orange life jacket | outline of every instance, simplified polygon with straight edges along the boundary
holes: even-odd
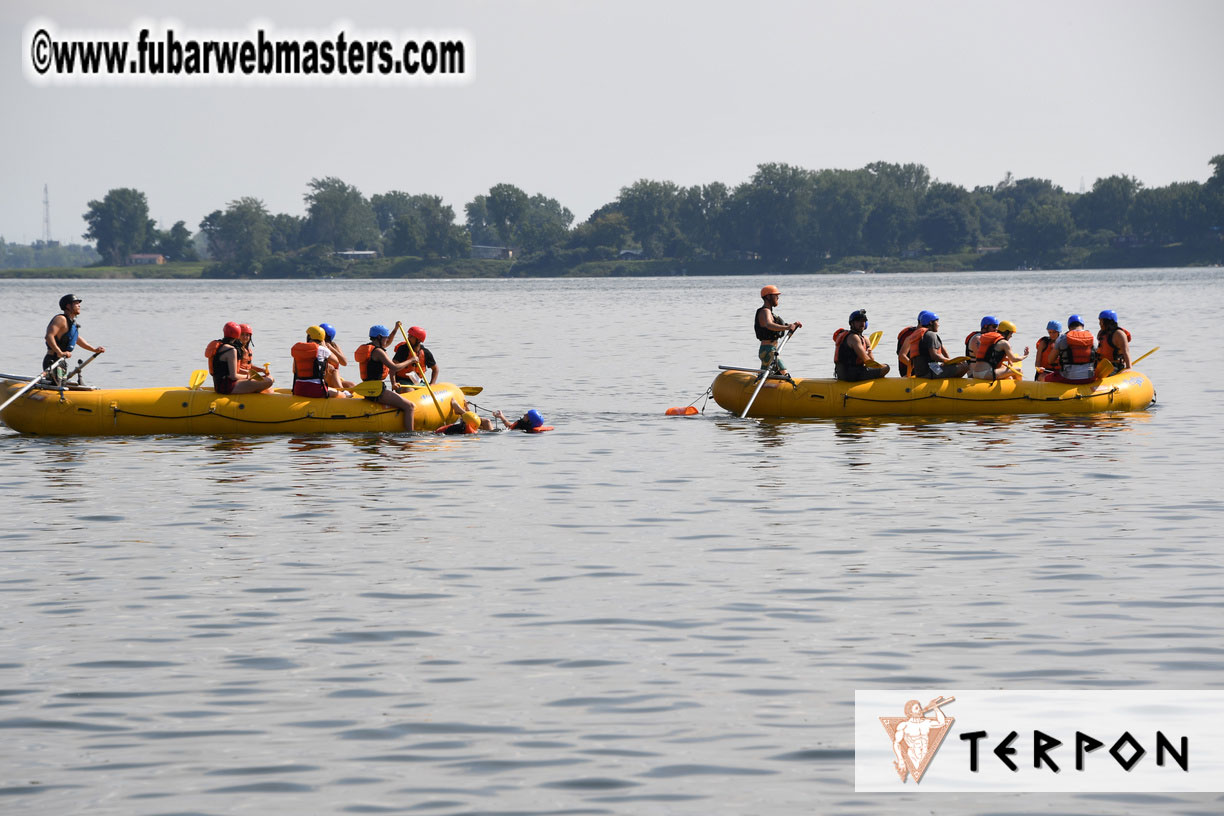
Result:
[[[326,361],[318,359],[319,344],[315,342],[298,342],[290,349],[293,360],[293,370],[295,383],[298,379],[308,380],[322,380],[326,366]]]
[[[976,361],[988,363],[993,368],[998,367],[1004,356],[1003,349],[996,349],[996,344],[1005,339],[1002,334],[996,331],[990,332],[981,332],[975,357]]]
[[[408,382],[408,374],[417,374],[422,376],[426,369],[426,363],[423,345],[418,345],[416,356],[419,363],[419,369],[414,365],[400,370],[396,372],[396,378]],[[410,358],[410,353],[405,351],[407,345],[404,341],[395,346],[396,353],[393,358],[395,362],[401,362]]]
[[[251,366],[251,362],[253,358],[253,354],[248,345],[242,345],[238,350],[238,360],[237,364],[239,372],[244,375],[248,373]]]
[[[1060,367],[1060,354],[1055,343],[1047,335],[1036,340],[1036,351],[1037,349],[1036,362],[1036,366],[1049,371],[1058,370]]]
[[[925,327],[910,327],[899,334],[898,354],[899,362],[903,358],[907,358],[912,362],[917,354],[922,337],[930,330]]]
[[[359,366],[362,381],[381,381],[386,375],[386,368],[384,364],[371,358],[372,353],[376,346],[373,342],[360,345],[353,355]]]
[[[835,345],[835,350],[833,360],[835,364],[839,361],[839,357],[842,346],[842,340],[851,332],[845,328],[840,328],[834,332],[832,338]]]
[[[1122,363],[1120,350],[1114,348],[1111,341],[1116,331],[1121,331],[1125,333],[1128,343],[1131,341],[1131,333],[1126,329],[1115,325],[1114,329],[1103,329],[1097,334],[1098,346],[1098,358],[1114,362],[1116,366],[1121,367]]]
[[[965,356],[975,356],[975,350],[971,348],[970,344],[974,337],[979,337],[982,333],[979,329],[979,331],[974,331],[967,335],[965,339]],[[980,342],[978,347],[980,350]]]
[[[1065,335],[1068,348],[1061,353],[1060,362],[1063,367],[1074,364],[1089,364],[1094,362],[1093,347],[1093,335],[1085,329],[1069,330]]]
[[[238,341],[227,338],[222,338],[210,342],[206,348],[206,357],[208,361],[208,369],[210,374],[223,379],[237,379],[236,365],[226,364],[223,370],[219,370],[214,365],[215,356],[226,346],[233,347],[238,352]]]

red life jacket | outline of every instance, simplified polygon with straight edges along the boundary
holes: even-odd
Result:
[[[1054,342],[1047,336],[1039,338],[1036,342],[1036,366],[1049,371],[1058,370],[1060,367],[1060,354]]]
[[[293,369],[295,382],[300,379],[307,380],[322,380],[326,366],[326,361],[318,359],[319,344],[315,342],[298,342],[291,349],[291,354],[293,358]]]
[[[1074,364],[1089,364],[1094,362],[1093,347],[1093,335],[1084,329],[1066,331],[1067,348],[1060,353],[1060,362],[1062,366],[1068,366]]]
[[[993,368],[998,367],[1004,356],[1003,349],[996,349],[996,344],[1005,339],[1002,334],[996,331],[990,332],[981,332],[975,357],[976,361],[988,363]]]
[[[1097,334],[1098,346],[1098,358],[1113,361],[1117,367],[1121,367],[1122,362],[1119,350],[1114,348],[1111,341],[1116,331],[1121,331],[1125,333],[1128,343],[1131,341],[1131,333],[1126,329],[1115,325],[1114,329],[1103,329]]]
[[[354,358],[358,362],[362,381],[382,381],[386,375],[386,368],[384,364],[371,358],[373,350],[378,347],[373,342],[360,345],[354,353]]]

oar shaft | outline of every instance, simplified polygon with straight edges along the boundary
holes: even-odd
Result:
[[[40,382],[46,376],[57,367],[67,368],[66,358],[59,358],[50,367],[31,380],[11,397],[0,406],[0,412],[1,412]]]
[[[768,375],[763,375],[741,415],[741,418],[746,418],[751,407],[766,382],[769,378]],[[774,350],[771,361],[765,370],[772,368],[773,362],[779,358],[782,349],[793,334],[793,332],[783,337]]]
[[[439,414],[439,421],[445,422],[446,415],[436,397],[428,380],[425,369],[419,357],[413,350],[412,345],[401,323],[397,325],[406,344],[407,344],[410,355],[420,374],[423,383],[426,387],[432,399]]]

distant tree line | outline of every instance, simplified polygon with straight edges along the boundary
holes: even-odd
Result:
[[[61,244],[56,241],[36,241],[29,245],[8,243],[0,236],[0,269],[13,269],[63,267],[67,268],[88,266],[99,261],[99,256],[92,246],[81,244]]]
[[[466,204],[463,225],[439,196],[393,191],[368,197],[338,178],[312,179],[304,195],[305,216],[270,213],[259,198],[243,197],[205,216],[198,227],[216,276],[314,277],[342,272],[346,265],[333,254],[342,250],[374,250],[388,257],[467,258],[474,244],[513,248],[518,273],[549,273],[589,261],[615,259],[628,249],[634,258],[692,260],[760,260],[798,270],[815,270],[844,258],[889,258],[995,251],[1030,264],[1054,262],[1069,248],[1183,244],[1210,260],[1224,255],[1224,154],[1210,160],[1214,173],[1205,183],[1181,182],[1149,189],[1132,176],[1117,175],[1097,180],[1089,192],[1069,193],[1046,179],[1006,177],[994,185],[968,189],[932,179],[925,165],[876,162],[856,170],[812,170],[785,164],[761,164],[749,181],[732,188],[718,182],[684,188],[668,181],[638,180],[577,226],[572,212],[554,199],[500,183]],[[88,205],[86,234],[107,262],[119,264],[132,253],[154,251],[172,260],[194,259],[193,237],[182,221],[163,233],[150,221],[144,193],[118,188]]]

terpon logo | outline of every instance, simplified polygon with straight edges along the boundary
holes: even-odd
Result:
[[[939,748],[956,719],[946,716],[940,707],[953,702],[956,698],[939,696],[924,706],[915,698],[906,702],[904,707],[905,717],[879,717],[891,743],[894,758],[894,766],[903,784],[907,779],[907,775],[912,776],[915,784],[919,783],[923,774]],[[933,710],[934,717],[925,716]]]
[[[945,689],[936,697],[933,689],[891,689],[856,690],[854,712],[855,791],[886,793],[1106,792],[1111,794],[1169,792],[1224,792],[1224,690],[1142,690],[1096,689],[1058,690]]]

